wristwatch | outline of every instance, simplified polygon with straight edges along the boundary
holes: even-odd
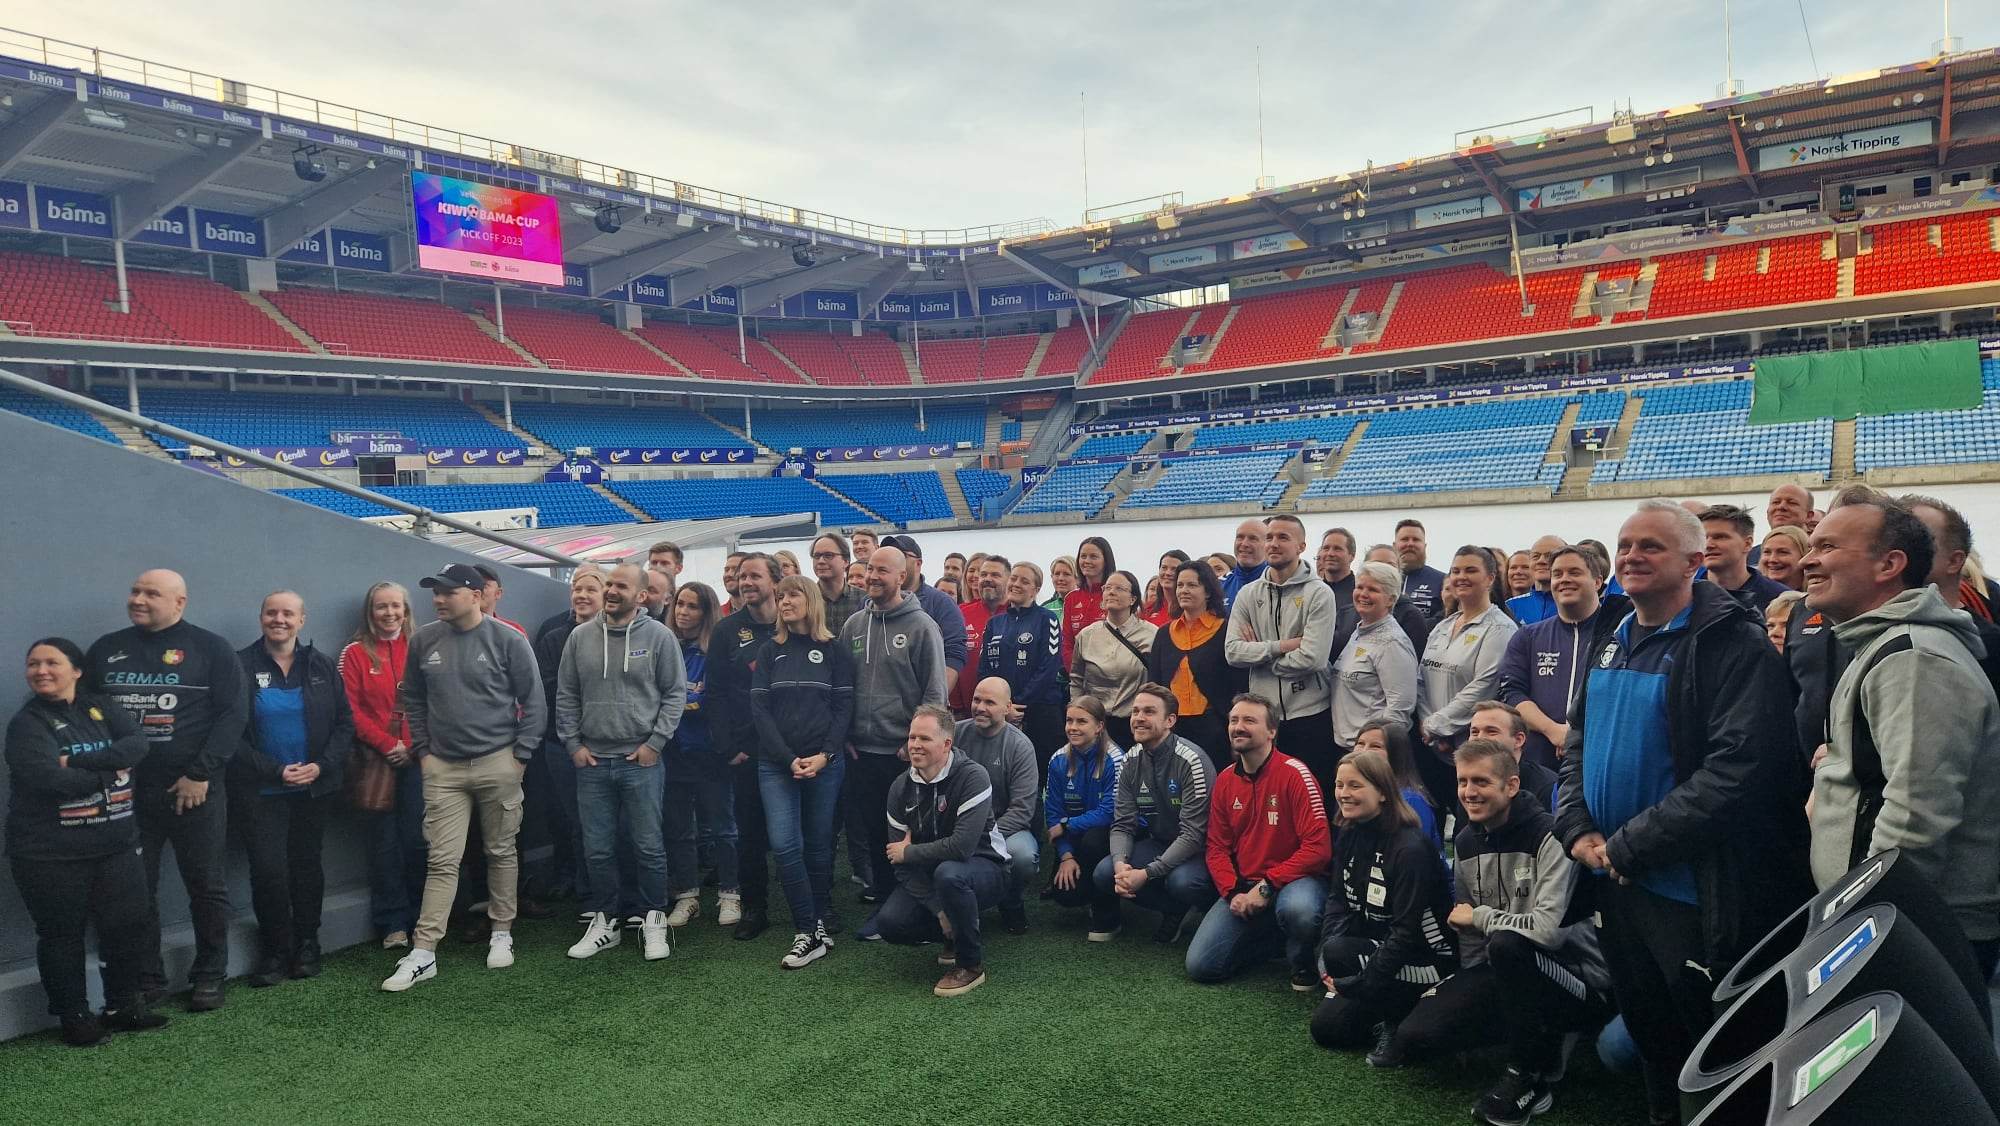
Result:
[[[1269,901],[1274,900],[1278,889],[1266,878],[1259,880],[1253,889],[1259,892]]]

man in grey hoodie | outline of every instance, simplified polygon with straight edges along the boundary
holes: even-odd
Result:
[[[563,648],[557,677],[556,730],[575,767],[578,815],[591,899],[585,906],[593,914],[584,935],[567,953],[582,959],[619,944],[618,910],[620,891],[616,851],[619,831],[626,832],[637,872],[637,898],[645,913],[641,931],[646,960],[658,960],[670,955],[666,918],[667,876],[663,823],[664,773],[660,758],[677,731],[686,703],[687,691],[679,643],[668,627],[641,611],[649,574],[634,563],[615,567],[605,580],[603,613],[572,630]]]
[[[971,698],[971,717],[957,723],[953,741],[957,751],[984,768],[994,788],[993,805],[997,830],[1008,847],[1008,887],[999,904],[1003,927],[1011,934],[1026,934],[1028,925],[1024,902],[1025,885],[1039,872],[1039,843],[1032,830],[1040,812],[1038,775],[1033,745],[1025,734],[1011,723],[1012,695],[1006,679],[995,676],[978,681]]]
[[[896,886],[894,873],[885,853],[887,828],[884,818],[890,786],[903,769],[910,720],[921,704],[947,705],[947,686],[942,634],[914,597],[903,590],[908,563],[902,550],[885,545],[870,556],[865,588],[870,601],[841,627],[839,638],[853,650],[855,668],[854,720],[848,740],[852,764],[848,779],[847,828],[852,839],[862,842],[872,864],[863,900],[880,904]],[[862,928],[863,938],[871,938],[871,926]]]
[[[1231,666],[1248,670],[1248,691],[1274,703],[1278,722],[1277,746],[1284,754],[1302,761],[1329,792],[1335,768],[1332,717],[1332,669],[1326,659],[1336,628],[1337,608],[1332,590],[1302,561],[1306,543],[1304,526],[1294,515],[1280,514],[1265,519],[1265,572],[1242,589],[1230,611],[1224,655]]]
[[[1985,650],[1970,616],[1950,609],[1928,583],[1935,546],[1928,529],[1908,508],[1883,496],[1846,499],[1820,522],[1803,563],[1807,604],[1830,619],[1841,647],[1852,655],[1830,699],[1828,753],[1815,771],[1811,812],[1811,867],[1816,884],[1825,889],[1871,854],[1893,846],[1926,877],[1953,909],[1989,977],[2000,950],[2000,820],[1991,815],[2000,802],[2000,765],[1991,754],[2000,741],[2000,704],[1978,662]]]

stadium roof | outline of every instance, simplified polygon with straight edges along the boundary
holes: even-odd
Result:
[[[1973,166],[2000,151],[2000,49],[1980,50],[1679,107],[1509,137],[1462,136],[1454,151],[1190,205],[1168,195],[1126,214],[1055,232],[1045,220],[939,232],[881,226],[753,199],[13,31],[0,30],[0,178],[112,197],[118,236],[130,240],[162,213],[184,206],[258,218],[269,256],[328,226],[389,237],[391,268],[373,283],[386,288],[435,288],[436,276],[415,273],[409,260],[407,172],[414,167],[555,193],[564,203],[565,258],[589,269],[593,293],[607,296],[639,276],[670,276],[674,301],[733,286],[748,310],[815,288],[857,292],[864,310],[889,293],[971,291],[1040,280],[1098,302],[1214,285],[1248,273],[1340,259],[1360,269],[1418,247],[1584,227],[1747,205],[1756,200],[1818,194],[1830,181],[1895,170]],[[185,261],[186,252],[127,245],[132,262]],[[1853,141],[1832,155],[1786,156],[1807,142],[1837,145]],[[308,183],[294,167],[300,155],[326,175]],[[614,211],[617,230],[599,229],[598,211]],[[287,278],[326,268],[285,264]]]

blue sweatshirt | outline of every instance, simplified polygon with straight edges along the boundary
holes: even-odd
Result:
[[[707,655],[694,640],[681,640],[680,645],[687,691],[687,702],[672,749],[689,754],[705,754],[711,750],[708,718],[702,707],[704,693]]]
[[[989,620],[980,645],[980,677],[998,676],[1008,682],[1015,702],[1025,705],[1060,705],[1066,701],[1066,679],[1061,658],[1061,629],[1059,616],[1042,606],[1009,607]]]
[[[1065,834],[1054,842],[1058,858],[1072,854],[1074,835],[1100,828],[1109,828],[1113,820],[1118,772],[1124,763],[1124,755],[1115,749],[1106,750],[1103,743],[1097,749],[1076,759],[1076,770],[1073,776],[1068,768],[1075,751],[1066,746],[1056,751],[1049,762],[1044,797],[1045,828],[1052,828],[1060,822],[1066,822]],[[1107,754],[1109,758],[1100,778],[1097,768]]]
[[[1544,590],[1534,589],[1522,595],[1512,597],[1506,600],[1506,610],[1523,627],[1557,616],[1557,611],[1552,594]]]
[[[1268,568],[1268,563],[1259,563],[1253,567],[1245,568],[1239,564],[1223,577],[1221,584],[1224,597],[1224,614],[1225,620],[1230,611],[1238,594],[1241,590],[1262,577]]]

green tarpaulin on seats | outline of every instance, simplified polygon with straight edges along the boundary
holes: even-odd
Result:
[[[1754,388],[1749,423],[1758,425],[1933,410],[1972,409],[1982,405],[1982,383],[1977,342],[1969,338],[1889,347],[1758,359],[1754,366]]]

